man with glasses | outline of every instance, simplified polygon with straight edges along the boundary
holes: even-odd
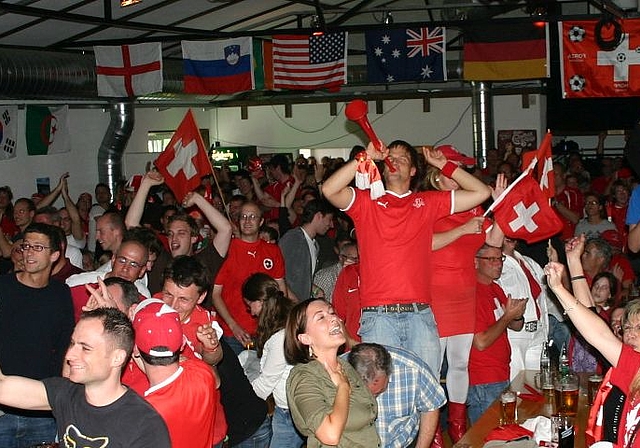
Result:
[[[22,376],[37,380],[60,375],[64,357],[74,326],[71,296],[67,285],[49,278],[52,266],[61,255],[60,235],[58,229],[47,224],[35,223],[24,229],[24,239],[21,245],[24,268],[21,272],[0,276],[0,363],[4,374]],[[13,408],[0,406],[0,446],[4,448],[18,448],[56,439],[56,424],[50,412],[23,411]]]
[[[139,280],[145,275],[147,267],[148,256],[149,256],[147,247],[138,241],[132,240],[127,240],[120,244],[118,251],[114,253],[111,259],[111,270],[105,273],[99,270],[86,272],[69,277],[66,282],[70,287],[73,299],[74,311],[74,316],[77,322],[82,312],[82,307],[87,304],[90,296],[90,292],[86,285],[90,285],[96,288],[98,278],[103,278],[118,277],[131,282],[135,284],[141,296],[148,298],[152,297],[149,291]]]
[[[475,261],[477,280],[476,292],[475,331],[469,361],[469,389],[467,401],[469,419],[473,425],[509,383],[509,367],[511,351],[506,331],[507,327],[518,332],[522,329],[524,321],[523,315],[527,303],[527,299],[516,299],[506,295],[502,289],[495,281],[500,277],[505,259],[501,248],[485,244],[476,252]]]
[[[505,237],[502,247],[505,257],[501,275],[496,281],[507,295],[526,299],[526,307],[523,314],[524,320],[522,331],[507,330],[507,334],[511,349],[510,379],[512,379],[523,369],[540,370],[540,357],[543,345],[548,340],[549,330],[546,289],[543,282],[544,274],[542,268],[532,259],[521,254],[516,250],[517,240]]]
[[[250,275],[259,272],[267,274],[275,279],[282,291],[286,291],[284,261],[280,248],[259,238],[260,228],[263,222],[261,208],[253,202],[246,202],[240,209],[239,225],[240,237],[232,239],[227,257],[216,277],[212,294],[214,306],[220,317],[225,339],[237,355],[250,344],[257,328],[257,321],[249,312],[242,298],[241,289],[243,283]]]

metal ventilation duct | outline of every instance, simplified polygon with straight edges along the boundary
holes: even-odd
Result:
[[[132,102],[115,102],[110,105],[110,114],[111,120],[98,151],[98,173],[99,181],[108,184],[111,190],[113,196],[115,196],[116,186],[117,182],[123,178],[122,165],[122,157],[132,132],[135,120],[134,117],[134,106]]]
[[[88,100],[98,100],[95,65],[95,58],[93,54],[84,54],[46,51],[0,48],[0,98],[27,99]],[[182,66],[182,61],[173,59],[164,59],[163,64],[163,92],[170,93],[183,93]]]
[[[30,50],[15,50],[0,48],[0,98],[35,100],[98,100],[94,55]],[[111,119],[98,152],[98,172],[99,182],[107,183],[114,194],[117,181],[123,178],[122,165],[122,157],[134,125],[134,104],[127,98],[124,102],[111,101],[109,106]],[[180,62],[173,60],[164,62],[164,92],[177,93],[182,91],[182,74]]]
[[[472,119],[474,156],[480,161],[481,168],[486,168],[486,159],[488,150],[494,148],[493,102],[493,98],[491,90],[491,84],[487,82],[472,82]]]

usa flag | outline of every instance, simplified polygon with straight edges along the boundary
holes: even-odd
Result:
[[[372,83],[383,83],[388,84],[407,81],[420,82],[445,81],[447,77],[446,72],[446,31],[444,27],[429,28],[425,27],[416,29],[388,29],[369,31],[365,33],[367,53],[367,65],[368,81]]]
[[[273,78],[274,88],[295,90],[336,89],[347,83],[347,33],[342,32],[338,33],[328,33],[318,36],[294,35],[275,35],[272,42]]]

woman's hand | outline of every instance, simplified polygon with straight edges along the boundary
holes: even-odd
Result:
[[[483,226],[485,218],[483,217],[473,217],[468,221],[460,226],[461,230],[462,230],[463,234],[480,234],[483,230]]]
[[[580,258],[584,251],[585,245],[585,241],[586,239],[584,234],[579,235],[579,236],[572,238],[565,243],[565,250],[567,257],[573,259]]]
[[[324,362],[323,364],[330,377],[332,381],[336,387],[344,386],[350,389],[350,384],[348,378],[344,372],[342,364],[338,360],[336,370],[329,366],[327,362]]]
[[[560,263],[556,262],[549,262],[544,268],[544,272],[547,277],[547,283],[550,288],[554,291],[558,289],[563,288],[562,279],[564,272],[564,265]]]
[[[496,184],[494,188],[490,186],[492,199],[495,201],[506,189],[508,185],[507,178],[503,173],[498,173],[496,179]]]
[[[431,165],[441,170],[447,162],[447,160],[441,150],[437,149],[432,146],[423,146],[422,148],[423,154],[427,162]]]

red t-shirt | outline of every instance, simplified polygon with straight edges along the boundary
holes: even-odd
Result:
[[[481,351],[472,346],[469,359],[469,385],[475,385],[508,381],[510,372],[509,368],[511,351],[506,330],[488,347]],[[485,332],[489,327],[496,323],[503,314],[502,306],[506,306],[508,299],[500,286],[494,282],[487,285],[478,282],[476,286],[476,306],[475,333]]]
[[[437,274],[433,276],[431,290],[433,292],[431,305],[441,338],[461,334],[469,334],[474,332],[474,327],[476,275],[474,264],[474,258],[477,251],[485,241],[485,233],[464,235],[450,244],[434,252],[431,260],[432,270]],[[482,216],[483,212],[480,206],[471,210],[454,214],[440,219],[435,223],[433,233],[445,232],[460,226],[475,217]],[[485,220],[485,228],[490,225],[489,220]]]
[[[215,385],[215,380],[210,366],[202,361],[195,359],[181,361],[179,370],[167,380],[145,392],[145,398],[161,416],[165,422],[169,431],[172,448],[211,447],[215,442],[213,429],[215,425],[216,408],[221,407],[219,392]]]
[[[359,264],[354,264],[343,267],[337,279],[332,297],[332,305],[337,315],[343,320],[348,331],[351,337],[360,342],[358,334],[360,323],[361,312],[360,297],[360,287]]]
[[[561,192],[556,195],[554,199],[558,202],[563,204],[567,208],[577,214],[580,219],[583,215],[584,211],[584,199],[580,190],[566,186]],[[563,223],[563,229],[561,235],[562,240],[565,241],[573,237],[576,224],[573,224],[556,210],[554,209],[557,215]]]
[[[227,256],[216,277],[215,285],[222,285],[222,298],[229,312],[235,321],[249,334],[255,334],[257,327],[257,319],[250,315],[242,298],[241,289],[243,282],[251,275],[258,272],[267,274],[276,279],[283,279],[285,275],[284,259],[278,245],[268,243],[260,238],[254,242],[247,242],[238,238],[232,239]],[[221,318],[221,325],[225,335],[233,336],[233,332]]]
[[[634,351],[632,347],[623,344],[617,366],[613,368],[610,381],[614,385],[620,388],[627,397],[625,401],[624,406],[619,425],[617,446],[631,448],[640,448],[640,435],[636,436],[633,444],[629,444],[629,439],[636,425],[640,425],[640,402],[629,395],[630,385],[640,369],[640,353]]]
[[[289,176],[284,182],[277,181],[266,186],[263,191],[268,194],[274,199],[279,202],[281,201],[282,192],[287,185],[293,185],[294,181],[293,176]],[[275,207],[268,210],[264,215],[264,219],[267,221],[274,220],[278,220],[279,211],[279,207]]]
[[[430,287],[432,270],[430,265],[433,228],[435,221],[450,214],[453,207],[453,192],[425,192],[413,193],[409,192],[401,197],[389,192],[376,200],[371,200],[369,191],[355,190],[354,201],[345,210],[355,223],[360,255],[361,297],[363,307],[399,303],[431,303]]]

